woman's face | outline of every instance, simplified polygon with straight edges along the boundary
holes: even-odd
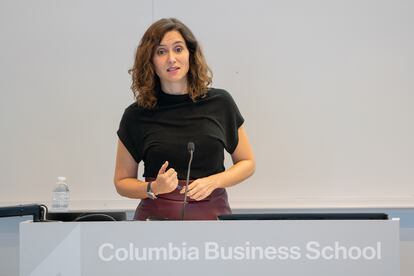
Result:
[[[153,61],[156,73],[160,78],[162,89],[166,92],[186,92],[187,84],[187,74],[189,70],[189,52],[184,39],[180,33],[180,32],[174,30],[166,33],[154,52]]]

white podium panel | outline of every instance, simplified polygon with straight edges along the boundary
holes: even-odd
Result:
[[[141,222],[137,221],[115,222],[53,222],[41,223],[25,222],[20,224],[20,265],[21,276],[30,275],[34,276],[121,275],[237,275],[278,275],[301,276],[305,275],[366,276],[370,275],[381,276],[399,275],[400,268],[399,253],[399,220],[319,220],[311,221],[299,220],[294,221],[163,221]]]

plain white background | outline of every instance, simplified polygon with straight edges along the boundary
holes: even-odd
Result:
[[[1,130],[0,157],[0,203],[49,202],[57,175],[67,176],[71,188],[72,206],[87,208],[136,206],[136,201],[126,200],[117,195],[112,183],[118,124],[124,109],[133,101],[128,70],[132,65],[136,47],[145,29],[156,19],[173,16],[179,18],[191,28],[201,43],[214,74],[213,86],[227,89],[233,96],[246,120],[245,125],[254,148],[257,160],[257,173],[243,184],[229,190],[232,206],[242,208],[397,207],[413,207],[414,181],[414,123],[413,69],[414,53],[414,3],[410,1],[301,1],[192,1],[186,0],[164,1],[50,1],[2,0],[0,4],[0,126]]]

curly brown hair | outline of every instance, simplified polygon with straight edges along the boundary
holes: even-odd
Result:
[[[131,89],[138,105],[144,108],[151,109],[157,104],[157,94],[156,89],[161,87],[159,78],[156,73],[152,60],[156,50],[166,33],[174,30],[179,32],[183,37],[189,52],[189,70],[187,74],[188,92],[193,101],[203,96],[207,93],[208,86],[212,83],[212,72],[208,66],[198,42],[189,28],[176,18],[163,18],[153,23],[147,30],[143,36],[138,46],[133,67],[128,71],[132,77],[132,82]]]

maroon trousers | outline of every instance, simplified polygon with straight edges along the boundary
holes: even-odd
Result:
[[[177,189],[170,193],[158,195],[156,199],[153,200],[148,198],[141,200],[135,212],[134,220],[145,220],[149,219],[160,220],[181,220],[182,208],[183,207],[184,195],[179,193],[180,189]],[[215,190],[205,199],[198,201],[193,200],[187,197],[187,203],[185,209],[185,213],[184,220],[216,220],[218,215],[227,214],[231,214],[231,210],[228,201],[227,193],[225,189],[220,188]],[[185,181],[179,180],[179,187],[185,189]]]

